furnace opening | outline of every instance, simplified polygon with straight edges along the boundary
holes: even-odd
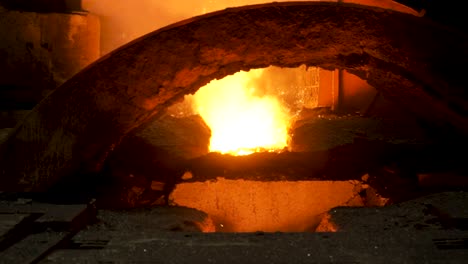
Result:
[[[234,232],[276,231],[293,232],[334,231],[335,227],[326,221],[327,212],[336,206],[381,206],[418,196],[418,174],[427,171],[419,160],[432,142],[415,120],[400,108],[388,101],[374,88],[358,77],[343,70],[330,70],[302,65],[296,68],[271,67],[239,72],[219,80],[214,80],[193,94],[184,96],[184,100],[169,107],[164,115],[125,138],[109,158],[107,170],[114,182],[112,191],[118,196],[120,206],[133,207],[169,204],[193,208],[207,213],[213,224],[204,231]],[[116,198],[106,194],[104,201],[108,205],[116,202]]]
[[[234,155],[245,155],[261,151],[279,152],[287,149],[290,139],[289,129],[302,110],[306,108],[314,108],[318,106],[319,69],[315,67],[308,67],[304,65],[297,68],[290,68],[284,69],[277,67],[271,67],[247,71],[242,71],[219,80],[214,80],[198,90],[195,94],[185,96],[184,101],[171,107],[167,113],[174,117],[186,117],[190,115],[200,115],[211,131],[210,146],[210,152],[228,153]]]

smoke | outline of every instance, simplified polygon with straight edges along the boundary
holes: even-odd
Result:
[[[99,16],[101,23],[101,56],[128,42],[145,34],[182,19],[186,16],[183,11],[175,12],[167,7],[165,1],[147,0],[132,1],[128,0],[83,0],[83,8],[88,11]]]
[[[267,3],[272,1],[258,0],[175,0],[170,1],[152,0],[82,0],[82,5],[84,9],[99,16],[101,21],[101,56],[141,36],[158,29],[176,22],[195,16],[231,7],[254,4]]]
[[[160,28],[191,17],[231,7],[274,2],[271,0],[173,0],[169,1],[157,0],[82,0],[82,8],[101,17],[101,56],[124,44],[136,38]],[[340,1],[388,8],[410,13],[414,10],[408,8],[391,0],[327,0],[330,1]],[[310,0],[283,0],[278,2],[303,1],[312,1]],[[314,0],[317,1],[325,1],[323,0]]]

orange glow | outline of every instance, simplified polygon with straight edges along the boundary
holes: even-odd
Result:
[[[271,3],[271,0],[194,0],[190,1],[184,0],[163,1],[153,0],[140,0],[136,1],[126,0],[82,0],[82,7],[94,14],[100,16],[102,33],[101,38],[101,47],[103,55],[120,46],[136,38],[165,26],[188,18],[231,7],[264,3]],[[419,15],[416,11],[403,5],[390,0],[339,0],[342,2],[381,7],[415,15]],[[302,1],[311,1],[309,0],[284,0],[279,2]],[[338,2],[338,0],[329,0],[332,2]]]
[[[248,72],[242,71],[219,80],[214,80],[207,85],[201,88],[193,97],[193,103],[194,109],[204,120],[211,129],[212,134],[210,145],[210,151],[215,152],[228,153],[234,155],[246,155],[258,151],[272,151],[284,149],[288,144],[288,129],[291,118],[287,110],[276,97],[270,96],[256,96],[256,89],[253,85],[253,81],[262,75],[263,69],[256,69]]]
[[[184,183],[178,184],[171,194],[171,200],[174,204],[197,209],[208,214],[215,224],[217,232],[253,232],[257,231],[272,232],[313,232],[321,221],[323,215],[331,209],[338,206],[364,206],[364,202],[359,194],[362,189],[362,184],[358,181],[270,181],[230,180],[218,177],[216,181]]]

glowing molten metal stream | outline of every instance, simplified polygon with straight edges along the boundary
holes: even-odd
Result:
[[[254,80],[259,78],[263,71],[261,68],[247,72],[242,71],[219,80],[214,80],[199,90],[193,97],[195,110],[205,121],[211,129],[210,151],[216,152],[227,153],[234,155],[246,155],[258,151],[271,151],[280,150],[288,145],[288,131],[290,116],[287,110],[276,97],[270,96],[261,96],[256,95],[256,88],[253,86]]]

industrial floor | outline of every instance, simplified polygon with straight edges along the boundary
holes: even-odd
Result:
[[[4,199],[0,202],[0,263],[211,263],[399,263],[468,263],[468,192],[460,190],[436,193],[385,207],[371,207],[363,208],[339,207],[329,211],[322,231],[332,225],[338,232],[292,233],[277,232],[273,233],[256,232],[250,233],[201,233],[198,223],[202,222],[207,215],[194,209],[179,207],[158,207],[120,211],[96,209],[92,200],[89,204],[72,204],[62,205],[38,202],[28,198]]]

